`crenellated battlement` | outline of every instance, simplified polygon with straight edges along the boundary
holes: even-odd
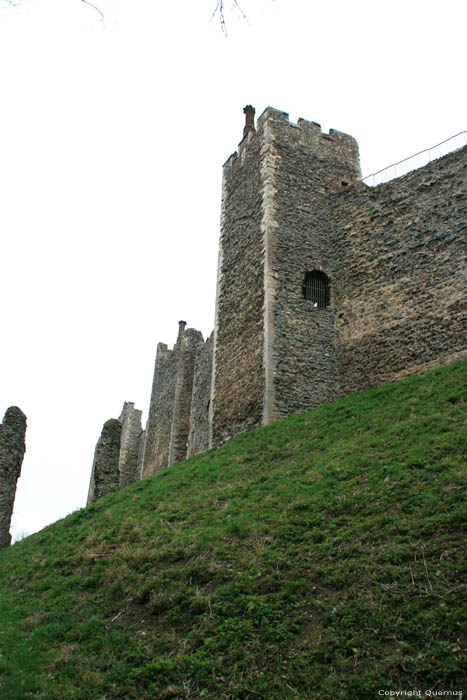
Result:
[[[270,141],[278,140],[283,145],[288,143],[289,147],[302,148],[314,157],[323,160],[340,161],[343,167],[348,170],[352,181],[361,180],[358,143],[354,137],[345,133],[332,128],[328,133],[322,132],[320,123],[299,118],[297,123],[290,121],[289,114],[271,107],[267,107],[257,120],[256,129],[245,126],[244,136],[236,151],[229,157],[224,165],[224,169],[232,168],[243,162],[248,153],[257,146],[257,142],[265,139]]]

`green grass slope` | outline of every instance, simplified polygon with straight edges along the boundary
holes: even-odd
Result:
[[[220,448],[191,459],[97,502],[0,553],[0,697],[4,700],[115,700],[205,699],[210,700],[362,700],[383,697],[382,692],[413,689],[457,692],[466,689],[462,650],[466,625],[464,572],[465,476],[462,449],[465,438],[466,362],[349,398],[238,437]]]

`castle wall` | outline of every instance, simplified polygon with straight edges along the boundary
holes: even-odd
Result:
[[[122,426],[121,433],[119,461],[119,471],[120,475],[119,487],[123,488],[139,479],[141,468],[140,456],[141,458],[142,430],[141,420],[142,416],[142,411],[135,408],[134,403],[130,402],[125,402],[119,420]]]
[[[192,398],[191,402],[187,457],[206,451],[209,447],[209,412],[211,396],[212,370],[213,340],[213,333],[204,344],[199,346],[197,351],[194,370]]]
[[[141,474],[142,478],[223,442],[244,431],[307,410],[344,396],[466,357],[465,260],[467,147],[400,178],[373,189],[361,184],[358,145],[353,137],[331,129],[326,135],[315,122],[290,123],[287,114],[268,107],[254,127],[254,109],[248,105],[243,140],[224,166],[215,331],[205,344],[201,334],[180,321],[178,339],[172,351],[160,342],[158,346],[143,457],[140,411],[122,412],[123,431],[120,453],[121,485]],[[305,291],[305,274],[315,272],[330,285],[323,303]]]
[[[109,419],[104,425],[99,439],[96,445],[87,502],[87,507],[100,498],[119,489],[119,467],[120,443],[122,426],[119,420],[115,419]]]
[[[210,444],[214,446],[247,429],[262,424],[264,374],[262,361],[264,348],[263,325],[263,306],[264,302],[263,271],[264,254],[262,224],[261,141],[251,131],[239,146],[239,151],[231,156],[224,167],[220,246],[219,254],[213,370],[213,388],[211,406]]]
[[[185,329],[185,322],[180,322],[179,336],[173,350],[168,350],[167,346],[161,343],[158,346],[148,420],[147,422],[142,472],[143,478],[186,458],[193,386],[193,379],[197,350],[204,344],[202,334],[194,329]]]
[[[26,417],[18,407],[10,407],[5,414],[3,422],[0,426],[0,547],[7,546],[11,543],[10,526],[16,492],[17,481],[20,475],[25,449]]]
[[[335,130],[323,135],[318,124],[302,120],[292,125],[285,113],[268,108],[259,119],[255,133],[250,108],[245,108],[247,123],[243,142],[224,166],[223,203],[219,259],[210,442],[214,446],[247,429],[318,406],[348,394],[460,358],[465,355],[464,256],[462,241],[466,232],[466,148],[372,191],[360,182],[358,146],[354,138]],[[313,271],[325,272],[329,282],[330,304],[320,309],[304,295],[305,273]]]
[[[338,262],[333,292],[336,311],[336,348],[338,371],[342,395],[364,390],[371,386],[398,380],[467,356],[465,245],[467,229],[467,147],[448,155],[400,178],[374,188],[368,188],[362,184],[335,196],[329,205],[335,236],[332,252]]]

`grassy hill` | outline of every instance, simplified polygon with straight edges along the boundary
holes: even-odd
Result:
[[[238,437],[222,447],[186,461],[77,512],[0,553],[0,697],[4,700],[160,700],[171,699],[242,700],[374,700],[389,690],[466,691],[462,652],[465,639],[465,481],[466,363],[459,363],[403,382],[372,390]]]

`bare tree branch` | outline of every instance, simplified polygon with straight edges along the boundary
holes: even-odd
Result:
[[[101,17],[101,19],[103,22],[105,18],[103,12],[96,6],[87,0],[80,0],[91,7],[98,12]]]
[[[225,16],[225,0],[217,0],[216,6],[211,17],[211,19],[217,14],[219,15],[219,19],[223,33],[227,36],[227,26]],[[233,0],[232,7],[238,11],[245,21],[247,21],[246,15],[240,6],[237,0]]]

